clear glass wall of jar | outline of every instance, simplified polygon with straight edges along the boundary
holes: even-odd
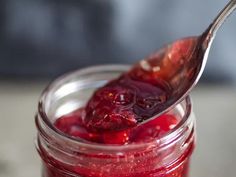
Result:
[[[189,165],[190,157],[195,145],[195,119],[192,110],[191,102],[189,96],[187,97],[171,111],[175,114],[182,118],[180,123],[172,130],[164,136],[151,142],[125,145],[108,145],[84,142],[83,140],[75,139],[64,134],[57,130],[53,125],[56,119],[61,116],[69,113],[85,105],[87,101],[96,88],[101,87],[110,80],[118,76],[129,68],[129,66],[119,65],[106,65],[87,68],[72,72],[59,78],[47,87],[43,93],[39,102],[38,112],[36,116],[36,123],[38,131],[38,136],[36,146],[42,160],[42,177],[121,177],[188,177]]]

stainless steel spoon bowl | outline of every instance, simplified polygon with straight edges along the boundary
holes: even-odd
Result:
[[[136,67],[137,67],[145,73],[143,74],[151,74],[155,78],[163,80],[168,83],[172,90],[170,96],[165,103],[163,108],[161,112],[151,118],[146,120],[141,123],[142,124],[151,119],[153,119],[167,111],[173,108],[174,106],[185,98],[197,83],[199,80],[205,67],[208,57],[209,50],[218,30],[226,19],[236,8],[236,0],[231,0],[219,14],[212,23],[201,36],[190,37],[178,40],[168,45],[155,53],[149,57],[139,62]]]

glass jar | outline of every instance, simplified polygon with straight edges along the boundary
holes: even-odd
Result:
[[[39,153],[42,159],[42,176],[47,177],[137,177],[188,177],[189,165],[190,157],[194,148],[195,142],[195,119],[192,110],[191,102],[189,96],[176,106],[171,112],[181,118],[180,123],[168,133],[161,137],[150,142],[124,145],[109,145],[84,142],[66,135],[56,129],[53,125],[56,119],[73,111],[85,105],[87,101],[96,88],[101,87],[110,80],[116,77],[127,70],[130,66],[120,65],[105,65],[101,66],[91,67],[73,72],[61,77],[48,86],[43,93],[39,102],[38,111],[36,118],[36,123],[38,131],[38,136],[36,145]]]

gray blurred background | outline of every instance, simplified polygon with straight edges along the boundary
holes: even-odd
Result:
[[[209,0],[180,0],[176,1],[156,0],[0,0],[0,74],[2,77],[33,78],[53,78],[65,72],[83,67],[97,64],[112,63],[133,63],[161,47],[161,46],[181,37],[201,34],[213,20],[219,10],[226,4],[226,0],[217,1]],[[210,53],[210,58],[203,78],[210,81],[229,82],[236,81],[236,71],[235,67],[236,45],[235,29],[236,25],[235,15],[233,15],[219,32],[212,49]]]
[[[98,64],[118,63],[131,64],[141,59],[159,48],[164,44],[183,37],[201,34],[207,27],[227,2],[226,0],[116,0],[0,0],[0,177],[40,177],[40,161],[34,146],[34,140],[36,133],[34,122],[34,115],[37,109],[37,104],[40,94],[50,80],[68,71]],[[236,122],[236,83],[236,12],[227,21],[218,33],[213,45],[206,68],[201,81],[192,93],[194,108],[197,120],[198,139],[191,169],[191,177],[235,177],[236,159],[236,132],[235,128]]]

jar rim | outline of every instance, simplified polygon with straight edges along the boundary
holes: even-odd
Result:
[[[126,150],[140,148],[144,147],[151,146],[158,143],[158,148],[162,148],[163,146],[167,145],[172,142],[180,136],[182,135],[183,131],[185,131],[184,127],[190,123],[188,119],[191,115],[192,109],[191,99],[189,95],[180,102],[186,102],[186,106],[184,115],[179,123],[172,129],[162,136],[149,142],[145,142],[135,143],[123,145],[94,143],[95,142],[83,141],[79,141],[79,139],[70,136],[60,131],[51,123],[45,110],[45,102],[47,98],[49,91],[55,87],[63,83],[64,80],[69,78],[74,75],[82,75],[90,72],[109,71],[118,70],[123,72],[130,68],[130,65],[114,64],[107,65],[100,65],[92,66],[81,69],[76,70],[65,74],[59,77],[53,81],[45,88],[40,97],[38,107],[38,116],[36,116],[36,124],[39,129],[38,119],[40,115],[42,122],[48,131],[53,134],[55,138],[68,142],[68,144],[72,144],[76,147],[82,147],[103,150],[107,150],[116,152],[120,150]],[[165,111],[166,112],[169,110]]]

